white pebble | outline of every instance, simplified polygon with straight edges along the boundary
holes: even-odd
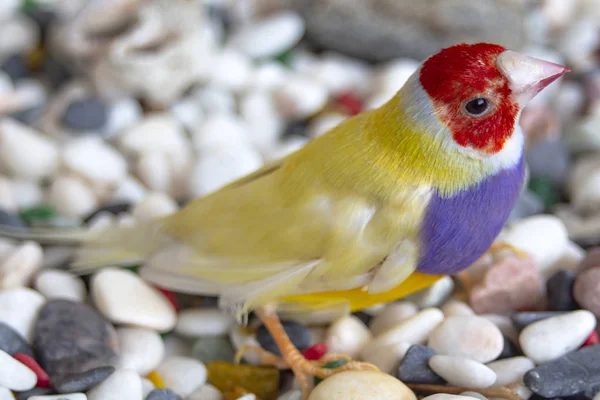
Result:
[[[453,316],[471,316],[476,314],[471,307],[464,302],[458,300],[452,299],[444,304],[441,308],[446,318]]]
[[[7,353],[1,350],[0,351],[0,386],[17,391],[23,391],[31,389],[35,386],[37,379],[35,373],[26,366],[12,357]]]
[[[427,288],[405,297],[405,300],[414,302],[419,308],[435,307],[440,306],[451,294],[454,288],[454,282],[452,278],[448,276],[446,276]]]
[[[132,214],[136,221],[145,221],[169,215],[177,211],[178,207],[177,203],[169,196],[167,194],[155,192],[150,192],[144,199],[133,207]]]
[[[113,194],[112,200],[116,202],[122,201],[123,202],[128,202],[136,204],[143,200],[146,196],[147,190],[136,178],[132,176],[128,176],[125,180],[122,181]]]
[[[10,253],[0,260],[0,289],[12,288],[26,285],[37,270],[41,267],[43,260],[43,248],[36,242],[30,241],[26,241],[16,248]]]
[[[251,334],[245,331],[239,326],[235,326],[230,332],[229,338],[231,342],[236,350],[236,351],[240,350],[243,346],[256,346],[260,347],[260,345],[256,338],[254,334]],[[243,359],[250,364],[255,365],[260,365],[260,358],[257,354],[252,351],[248,351],[244,353]]]
[[[69,394],[49,395],[40,395],[29,397],[28,396],[27,400],[86,400],[89,398],[83,393],[67,393]]]
[[[370,332],[363,322],[355,316],[349,315],[334,322],[328,329],[325,336],[325,342],[329,352],[346,354],[355,359],[360,353],[365,344],[371,340],[372,336]]]
[[[233,145],[245,144],[250,142],[250,134],[246,123],[238,117],[228,113],[211,114],[194,132],[192,140],[194,147],[197,151],[201,151],[219,149]]]
[[[401,88],[412,74],[416,71],[419,66],[417,61],[410,59],[398,59],[385,64],[376,75],[374,81],[374,92],[366,104],[366,109],[371,109],[376,108],[382,105],[392,98]]]
[[[276,147],[269,152],[266,156],[267,160],[276,160],[284,157],[295,152],[305,146],[309,142],[308,138],[301,136],[293,136],[295,137],[290,137],[279,142]]]
[[[269,93],[259,91],[255,91],[248,94],[241,100],[240,107],[240,112],[246,122],[249,133],[249,141],[257,148],[263,152],[270,150],[277,144],[277,140],[282,132],[284,123],[278,113],[273,100]]]
[[[518,337],[519,333],[509,317],[505,315],[493,314],[483,314],[478,316],[486,319],[491,322],[498,327],[503,335],[515,343],[518,341]]]
[[[3,387],[0,387],[0,400],[15,400],[15,398],[11,390],[8,389]]]
[[[137,175],[144,184],[151,190],[159,192],[171,192],[172,183],[173,185],[168,156],[164,153],[156,151],[144,152],[137,161],[136,169]]]
[[[357,60],[346,57],[336,53],[324,53],[321,58],[320,61],[310,75],[326,86],[330,93],[337,94],[348,91],[353,91],[359,93],[363,92],[367,89],[370,89],[368,82],[372,82],[370,75],[370,69],[367,64]]]
[[[210,384],[204,384],[195,390],[188,396],[187,396],[185,400],[222,400],[224,399],[223,395],[217,388]]]
[[[494,387],[500,387],[515,383],[521,383],[526,372],[536,367],[533,361],[526,357],[511,357],[487,364],[487,366],[495,372],[497,377]]]
[[[319,111],[325,106],[328,99],[328,92],[326,87],[320,83],[309,78],[297,75],[290,77],[288,81],[274,92],[275,99],[279,110],[286,117],[290,119],[302,119],[310,117]]]
[[[376,316],[370,323],[369,327],[373,335],[377,336],[404,320],[413,316],[418,312],[417,306],[413,303],[405,301],[401,301],[399,302],[393,302],[386,305],[383,311]]]
[[[11,182],[12,190],[17,207],[21,209],[29,208],[41,204],[44,197],[42,187],[35,182],[27,180],[18,179]]]
[[[214,85],[209,85],[199,90],[195,95],[200,103],[206,115],[209,116],[214,114],[231,113],[235,112],[236,105],[236,101],[232,93],[225,88]]]
[[[145,399],[151,391],[155,389],[154,385],[150,380],[146,378],[142,378],[141,380],[142,386],[142,398]]]
[[[182,126],[172,115],[166,114],[152,114],[143,119],[138,124],[124,132],[119,141],[121,146],[124,150],[135,154],[139,154],[150,151],[157,151],[176,155],[184,151],[188,148],[189,144]]]
[[[358,399],[387,400],[416,400],[416,397],[410,389],[399,380],[385,373],[372,371],[346,371],[334,375],[325,380],[315,387],[307,400]]]
[[[113,323],[132,325],[156,330],[160,332],[167,332],[175,326],[177,316],[175,310],[169,301],[157,290],[150,286],[135,274],[126,270],[108,268],[99,272],[92,278],[91,293],[95,304],[100,312]]]
[[[161,337],[158,333],[152,330],[143,328],[131,328],[121,327],[116,329],[119,342],[120,366],[125,369],[132,370],[142,376],[146,375],[157,367],[163,359],[165,352],[165,347]]]
[[[236,399],[237,400],[257,400],[256,395],[252,394],[254,393],[251,393],[244,395]]]
[[[64,164],[68,169],[97,184],[112,185],[116,185],[126,177],[127,173],[127,164],[123,156],[113,148],[107,145],[101,138],[94,136],[89,136],[72,140],[64,145],[62,155],[62,159]]]
[[[245,26],[233,34],[228,44],[237,49],[254,58],[263,58],[275,56],[291,48],[300,40],[304,33],[304,21],[302,17],[296,13],[288,11],[284,11],[270,16],[264,19],[255,21]]]
[[[435,355],[430,359],[429,364],[430,368],[449,383],[454,386],[474,388],[486,388],[492,386],[496,380],[496,376],[495,372],[483,364],[467,358],[443,355]]]
[[[460,394],[460,396],[464,396],[477,399],[478,400],[487,400],[489,399],[485,396],[477,392],[471,391],[465,391]]]
[[[142,400],[143,398],[142,384],[141,379],[138,374],[133,371],[117,369],[105,380],[87,392],[88,398],[90,400]]]
[[[524,328],[519,337],[519,341],[524,354],[534,361],[537,364],[548,362],[560,357],[580,347],[585,341],[590,334],[596,327],[596,318],[592,313],[586,310],[578,310],[536,322],[531,324]]]
[[[289,73],[279,62],[268,62],[259,66],[254,70],[250,85],[250,90],[265,91],[269,91],[273,90],[284,83]]]
[[[308,126],[308,133],[311,138],[315,138],[324,134],[333,128],[337,126],[348,118],[346,115],[339,113],[329,112],[331,113],[325,113],[314,118],[310,122]]]
[[[0,95],[14,95],[13,90],[14,92],[14,86],[11,78],[6,72],[2,71],[0,71]]]
[[[190,97],[183,99],[171,106],[170,111],[181,124],[191,131],[195,129],[201,124],[205,117],[200,103],[197,98],[190,96]]]
[[[156,370],[163,380],[166,386],[184,398],[189,395],[202,385],[206,384],[207,375],[207,371],[204,364],[192,358],[186,357],[171,357],[163,362]]]
[[[242,53],[232,49],[228,49],[223,51],[217,56],[213,62],[211,73],[211,83],[215,85],[220,86],[233,91],[240,91],[246,88],[249,84],[252,73],[252,65],[249,57]]]
[[[111,136],[119,133],[124,130],[128,129],[135,125],[143,116],[143,111],[140,105],[136,100],[129,98],[123,98],[111,105],[108,116],[108,120],[103,129],[107,135]]]
[[[0,260],[1,260],[14,250],[17,246],[17,242],[4,238],[0,238]]]
[[[468,358],[484,363],[491,361],[497,358],[502,351],[504,343],[503,335],[496,325],[484,318],[476,316],[452,316],[444,320],[431,334],[429,338],[428,344],[436,353],[440,354],[456,356]]]
[[[40,133],[16,121],[9,119],[0,120],[0,160],[13,175],[17,177],[36,180],[51,176],[57,168],[59,163],[59,153],[56,143],[44,136]]]
[[[82,180],[72,176],[63,176],[57,178],[53,181],[50,189],[49,198],[51,203],[57,210],[60,214],[69,217],[81,217],[93,211],[98,205],[98,201],[92,189]]]
[[[19,208],[11,181],[3,176],[0,175],[0,207],[7,211],[16,212]]]
[[[374,364],[383,372],[395,374],[398,368],[400,363],[406,354],[408,350],[412,345],[411,343],[404,342],[400,342],[389,345],[373,346],[369,346],[369,352],[367,353],[363,351],[361,357],[362,361]]]
[[[34,325],[40,309],[45,302],[45,298],[37,292],[28,288],[15,288],[0,291],[0,322],[3,322],[10,326],[24,337],[27,341],[31,342],[34,329]]]
[[[473,398],[472,397],[464,395],[455,395],[442,393],[438,393],[438,394],[431,395],[423,398],[422,400],[470,400]]]
[[[220,336],[228,333],[234,322],[230,315],[221,310],[214,308],[193,308],[183,310],[179,313],[177,323],[175,327],[175,332],[183,336],[195,338],[209,336]]]

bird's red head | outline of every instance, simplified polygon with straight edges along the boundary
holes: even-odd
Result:
[[[495,44],[479,43],[477,44],[460,44],[445,49],[426,60],[422,65],[419,76],[421,85],[432,101],[438,118],[448,126],[454,140],[458,145],[474,149],[489,154],[495,154],[501,150],[514,131],[520,110],[542,89],[568,71],[562,66],[522,55]]]

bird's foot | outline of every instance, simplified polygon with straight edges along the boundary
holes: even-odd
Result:
[[[513,252],[516,256],[520,258],[525,259],[529,258],[529,254],[523,250],[510,243],[501,241],[497,241],[492,244],[486,253],[486,254],[499,252],[505,250],[509,250]]]

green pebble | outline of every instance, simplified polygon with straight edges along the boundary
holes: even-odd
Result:
[[[541,199],[543,203],[545,208],[548,209],[555,205],[559,200],[558,190],[554,184],[547,178],[537,177],[530,180],[528,185],[529,189],[537,195]]]
[[[276,60],[283,64],[287,66],[289,66],[293,60],[295,55],[295,53],[293,50],[289,50],[275,57],[275,61]]]
[[[344,365],[348,362],[345,360],[336,360],[323,365],[323,368],[333,369]],[[314,383],[315,385],[319,384],[322,380],[321,378],[315,377],[314,379]]]
[[[48,222],[58,217],[58,213],[54,208],[47,206],[38,206],[29,208],[22,210],[19,214],[22,219],[29,225],[33,225],[37,224],[41,222]]]
[[[128,270],[134,273],[137,273],[139,268],[139,265],[133,265],[129,266],[125,266],[124,269]]]
[[[199,338],[194,344],[192,352],[193,357],[205,364],[215,361],[225,361],[229,363],[233,363],[235,355],[235,351],[231,344],[230,339],[226,336],[218,336],[214,337],[207,337]]]

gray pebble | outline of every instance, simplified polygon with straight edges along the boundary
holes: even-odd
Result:
[[[0,225],[3,225],[18,228],[22,228],[26,227],[26,225],[22,219],[18,216],[17,215],[4,210],[0,209]]]
[[[215,361],[220,361],[233,362],[235,354],[235,351],[228,337],[224,336],[218,336],[214,337],[204,337],[197,340],[194,344],[192,352],[192,356],[205,364]]]
[[[28,344],[24,338],[17,332],[5,323],[0,322],[0,350],[12,355],[19,353],[25,354],[33,358],[33,354]]]
[[[27,78],[31,75],[28,67],[22,54],[14,54],[6,59],[0,68],[2,70],[7,74],[8,74],[13,81],[16,81],[20,79]]]
[[[53,381],[62,379],[71,375],[82,373],[95,368],[115,365],[118,361],[117,351],[118,347],[118,341],[114,327],[105,320],[90,306],[66,300],[50,300],[41,310],[35,326],[34,337],[34,344],[40,365],[47,371]]]
[[[578,305],[575,301],[573,294],[573,287],[575,280],[575,272],[568,270],[559,270],[549,278],[546,284],[547,294],[548,299],[547,306],[548,311],[570,311],[578,309]]]
[[[513,324],[518,330],[522,330],[528,325],[541,320],[560,315],[564,314],[564,312],[556,311],[549,311],[545,312],[523,312],[514,314],[510,317]]]
[[[71,375],[62,379],[53,381],[52,383],[58,393],[68,393],[83,392],[88,390],[102,382],[110,376],[115,370],[115,368],[111,366],[101,367],[92,369],[78,374]]]
[[[292,343],[301,351],[311,346],[312,338],[310,331],[302,324],[292,321],[282,321],[282,324]],[[264,325],[261,325],[256,332],[256,338],[263,349],[280,356],[282,356],[274,340]]]
[[[146,398],[146,400],[181,400],[181,397],[170,389],[155,389],[150,392]]]
[[[62,123],[69,128],[82,131],[99,130],[104,127],[108,117],[108,113],[106,105],[98,99],[90,97],[76,101],[69,105],[65,111],[62,118]]]
[[[16,396],[16,400],[27,400],[31,397],[36,396],[41,396],[55,394],[55,391],[51,388],[40,388],[36,387],[32,389],[27,391],[19,392],[14,392],[15,398]]]
[[[442,384],[446,382],[429,367],[429,361],[436,353],[432,348],[422,345],[414,345],[409,348],[399,367],[397,376],[402,382],[409,383],[436,384]]]
[[[522,353],[517,346],[510,341],[510,340],[505,337],[504,338],[504,342],[503,349],[500,355],[497,359],[501,359],[514,357],[522,355]]]

